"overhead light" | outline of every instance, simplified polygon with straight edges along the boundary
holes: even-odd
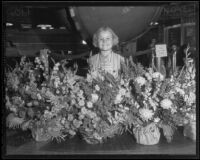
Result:
[[[7,21],[6,26],[13,26],[13,23],[8,23]]]
[[[85,40],[82,40],[82,44],[86,45],[87,44]]]
[[[152,22],[151,21],[150,26],[154,26],[160,24],[157,22]]]
[[[159,23],[158,22],[154,22],[154,25],[158,25]]]
[[[52,25],[46,24],[40,24],[36,26],[39,28],[44,29],[53,29]]]

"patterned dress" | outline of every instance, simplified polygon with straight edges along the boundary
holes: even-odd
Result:
[[[118,54],[117,54],[113,52],[111,52],[111,55],[110,53],[106,59],[103,59],[101,55],[102,54],[97,54],[93,56],[90,57],[89,60],[90,69],[93,70],[97,70],[98,72],[99,68],[101,70],[105,70],[105,71],[110,73],[116,78],[118,77],[118,73],[120,69],[121,65],[121,62],[124,62],[124,58]]]

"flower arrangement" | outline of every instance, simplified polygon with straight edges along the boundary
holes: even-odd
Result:
[[[136,139],[138,143],[148,145],[158,144],[160,136],[161,129],[168,142],[172,141],[174,132],[177,127],[182,124],[187,124],[192,121],[195,121],[196,114],[195,77],[195,69],[193,61],[188,61],[180,73],[169,78],[164,77],[161,73],[155,71],[151,68],[145,68],[140,64],[135,64],[130,57],[123,63],[120,77],[116,79],[109,73],[102,71],[89,71],[86,78],[77,76],[78,66],[75,64],[70,70],[65,67],[67,61],[62,61],[57,63],[52,59],[54,66],[50,68],[49,63],[48,50],[42,50],[39,57],[36,57],[34,63],[27,61],[26,57],[22,57],[20,64],[17,64],[15,68],[6,72],[6,107],[9,111],[6,121],[9,128],[20,128],[24,130],[30,129],[33,137],[36,141],[45,141],[50,139],[63,140],[67,137],[71,138],[79,133],[87,143],[92,144],[102,143],[113,136],[122,134],[128,130]]]
[[[132,105],[130,105],[130,114],[132,114],[135,119],[132,124],[132,130],[131,134],[134,134],[138,143],[145,144],[154,144],[158,143],[160,137],[160,133],[158,128],[162,128],[164,134],[168,142],[171,141],[178,122],[176,113],[177,107],[173,104],[173,99],[170,92],[172,90],[172,86],[170,80],[165,78],[161,73],[153,71],[153,68],[144,68],[139,64],[134,64],[130,58],[123,66],[123,72],[122,79],[129,82],[129,86],[131,91]],[[147,140],[143,137],[151,137],[151,142],[147,143]],[[142,134],[141,132],[147,132],[148,134],[152,134],[152,136],[147,136]],[[152,138],[153,136],[157,138],[155,139]]]
[[[23,130],[30,129],[32,130],[33,136],[38,141],[46,140],[50,138],[60,140],[60,138],[64,139],[65,135],[74,136],[77,129],[81,123],[81,122],[76,119],[74,115],[76,115],[76,110],[73,106],[73,98],[71,98],[75,92],[79,90],[77,82],[79,78],[76,74],[77,70],[77,65],[74,71],[64,68],[64,64],[56,63],[51,71],[48,65],[46,65],[48,60],[45,52],[40,53],[44,55],[35,58],[35,69],[33,63],[26,62],[23,56],[19,67],[17,66],[13,71],[7,72],[6,76],[7,80],[6,95],[6,105],[7,109],[11,112],[7,117],[7,126],[11,128],[21,127]],[[12,82],[12,78],[14,74],[17,84]],[[37,136],[40,134],[42,136]]]
[[[82,136],[86,141],[88,143],[92,144],[101,143],[105,141],[108,137],[112,137],[117,134],[122,134],[124,130],[123,122],[125,121],[125,113],[128,108],[121,105],[119,105],[123,98],[121,97],[125,95],[125,90],[119,87],[121,83],[115,79],[110,73],[100,72],[100,75],[96,76],[96,74],[92,71],[87,74],[87,78],[82,81],[80,86],[81,90],[77,96],[77,100],[80,108],[79,117],[83,123],[80,128],[80,132]]]

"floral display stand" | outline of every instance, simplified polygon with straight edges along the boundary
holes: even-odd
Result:
[[[133,132],[136,139],[136,141],[138,144],[149,145],[154,145],[158,143],[160,139],[160,132],[157,126],[156,127],[156,123],[152,123],[144,127],[140,127],[142,126],[133,129]]]

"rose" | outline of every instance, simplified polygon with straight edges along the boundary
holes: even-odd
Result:
[[[163,109],[167,109],[172,108],[173,103],[172,102],[172,101],[168,99],[165,99],[161,101],[160,104]]]

